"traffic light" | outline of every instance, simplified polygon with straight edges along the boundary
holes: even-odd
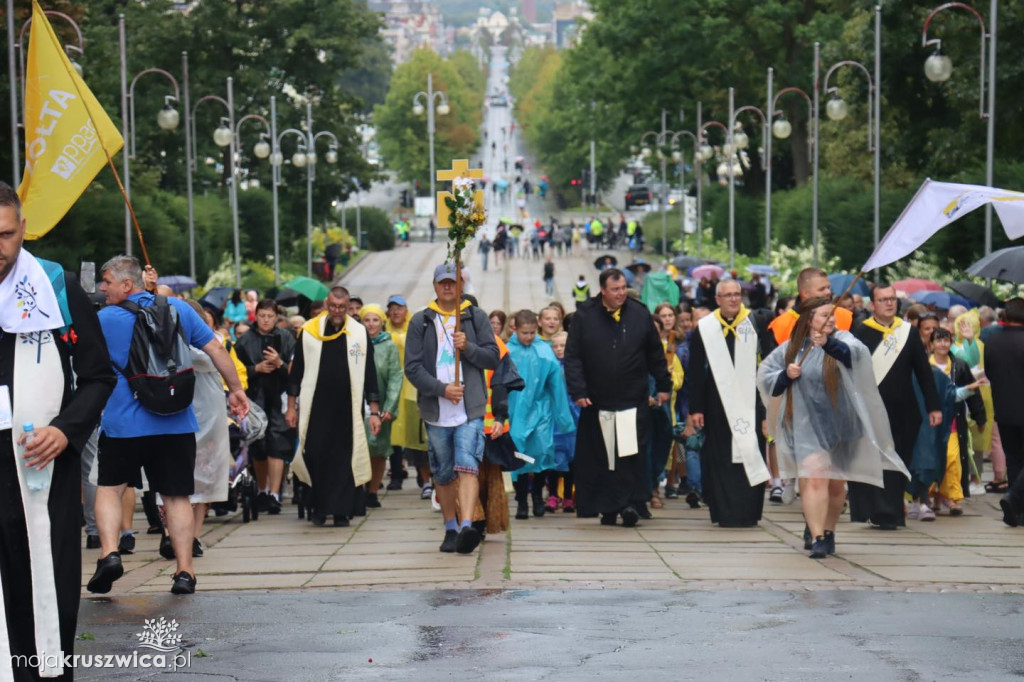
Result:
[[[572,179],[571,179],[570,183],[572,186],[576,186],[581,185],[581,180],[574,178]]]
[[[582,173],[582,184],[589,186],[590,182],[590,173],[589,169],[584,169]]]
[[[407,189],[403,189],[401,192],[401,196],[400,205],[403,207],[409,207],[409,193]]]

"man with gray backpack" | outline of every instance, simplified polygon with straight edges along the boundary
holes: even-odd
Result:
[[[87,585],[90,592],[105,594],[124,572],[117,546],[120,531],[121,497],[127,485],[141,487],[141,469],[145,469],[150,489],[163,497],[168,529],[177,562],[171,591],[176,594],[192,594],[197,582],[192,564],[193,518],[189,497],[194,491],[194,470],[198,425],[192,406],[195,379],[188,345],[198,348],[208,355],[228,386],[230,410],[243,418],[250,407],[230,356],[209,328],[186,302],[145,292],[143,274],[137,258],[118,255],[103,265],[101,287],[108,305],[98,314],[117,380],[102,417],[98,459],[99,471],[95,511],[102,549],[95,573]]]

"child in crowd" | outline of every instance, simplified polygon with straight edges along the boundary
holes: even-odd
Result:
[[[532,493],[534,517],[542,517],[545,512],[543,493],[544,473],[555,465],[555,432],[575,433],[575,425],[569,406],[568,393],[560,363],[547,343],[535,343],[538,326],[537,316],[530,310],[521,310],[513,316],[514,333],[508,342],[509,352],[525,384],[524,390],[511,393],[509,397],[509,413],[510,433],[520,452],[532,457],[535,461],[512,473],[517,501],[517,519],[526,519],[529,515],[527,496]]]
[[[549,495],[545,511],[554,512],[561,506],[564,513],[571,513],[575,511],[573,492],[573,464],[576,438],[575,427],[579,420],[580,408],[567,397],[574,425],[572,430],[566,431],[556,428],[554,436],[555,459],[548,473],[548,481]],[[563,331],[555,334],[550,340],[552,351],[562,367],[564,378],[564,359],[568,333]],[[559,496],[559,484],[560,480],[562,484],[562,492]]]
[[[552,306],[548,306],[540,311],[539,316],[539,334],[541,339],[550,342],[554,335],[561,331],[562,327],[562,315],[558,308]]]

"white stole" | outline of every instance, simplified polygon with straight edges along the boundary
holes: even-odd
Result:
[[[355,486],[363,485],[371,479],[371,469],[363,417],[363,395],[367,356],[368,338],[365,328],[352,317],[348,317],[345,324],[349,375],[350,402],[353,429],[351,465]],[[299,434],[299,444],[291,468],[299,479],[308,485],[313,485],[303,457],[312,404],[315,399],[315,393],[320,366],[323,342],[304,331],[300,338],[304,359],[304,374],[300,385]],[[319,334],[323,336],[328,317],[324,314],[319,321]],[[341,342],[340,338],[331,342]]]
[[[51,525],[48,507],[50,488],[32,492],[26,485],[24,465],[18,444],[25,421],[38,426],[47,426],[59,414],[66,382],[57,345],[59,340],[50,330],[18,334],[15,342],[13,387],[14,398],[11,434],[25,516],[29,546],[36,653],[48,655],[40,661],[39,672],[41,677],[57,677],[64,673],[61,649],[59,619],[51,538]],[[0,587],[0,681],[13,680],[5,606]],[[59,310],[54,308],[55,314],[52,324],[62,319]],[[44,468],[51,479],[53,463]],[[47,278],[46,284],[52,298],[52,289]],[[47,661],[57,664],[48,668]]]
[[[732,435],[732,463],[743,464],[750,485],[754,486],[766,482],[770,477],[759,449],[757,440],[756,393],[757,335],[749,316],[738,325],[734,349],[735,361],[730,356],[722,325],[714,315],[708,315],[697,324],[702,338],[711,371],[723,405]]]
[[[876,385],[880,385],[887,375],[905,346],[913,329],[909,323],[904,322],[883,338],[872,354],[872,364]]]
[[[630,408],[622,411],[599,411],[599,421],[608,461],[608,471],[615,471],[616,452],[621,457],[635,456],[639,452],[637,430],[637,408]]]
[[[61,328],[65,323],[49,278],[39,261],[26,250],[22,248],[12,270],[0,283],[0,326],[5,332],[23,334]]]

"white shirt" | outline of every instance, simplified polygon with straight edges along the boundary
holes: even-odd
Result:
[[[456,319],[455,315],[445,316],[438,314],[434,319],[434,325],[437,338],[437,350],[435,375],[438,380],[445,384],[453,383],[455,376],[455,357],[453,337],[455,330]],[[435,422],[426,422],[434,426],[445,427],[456,427],[468,422],[464,399],[455,405],[444,396],[438,398],[439,404],[439,419]]]

